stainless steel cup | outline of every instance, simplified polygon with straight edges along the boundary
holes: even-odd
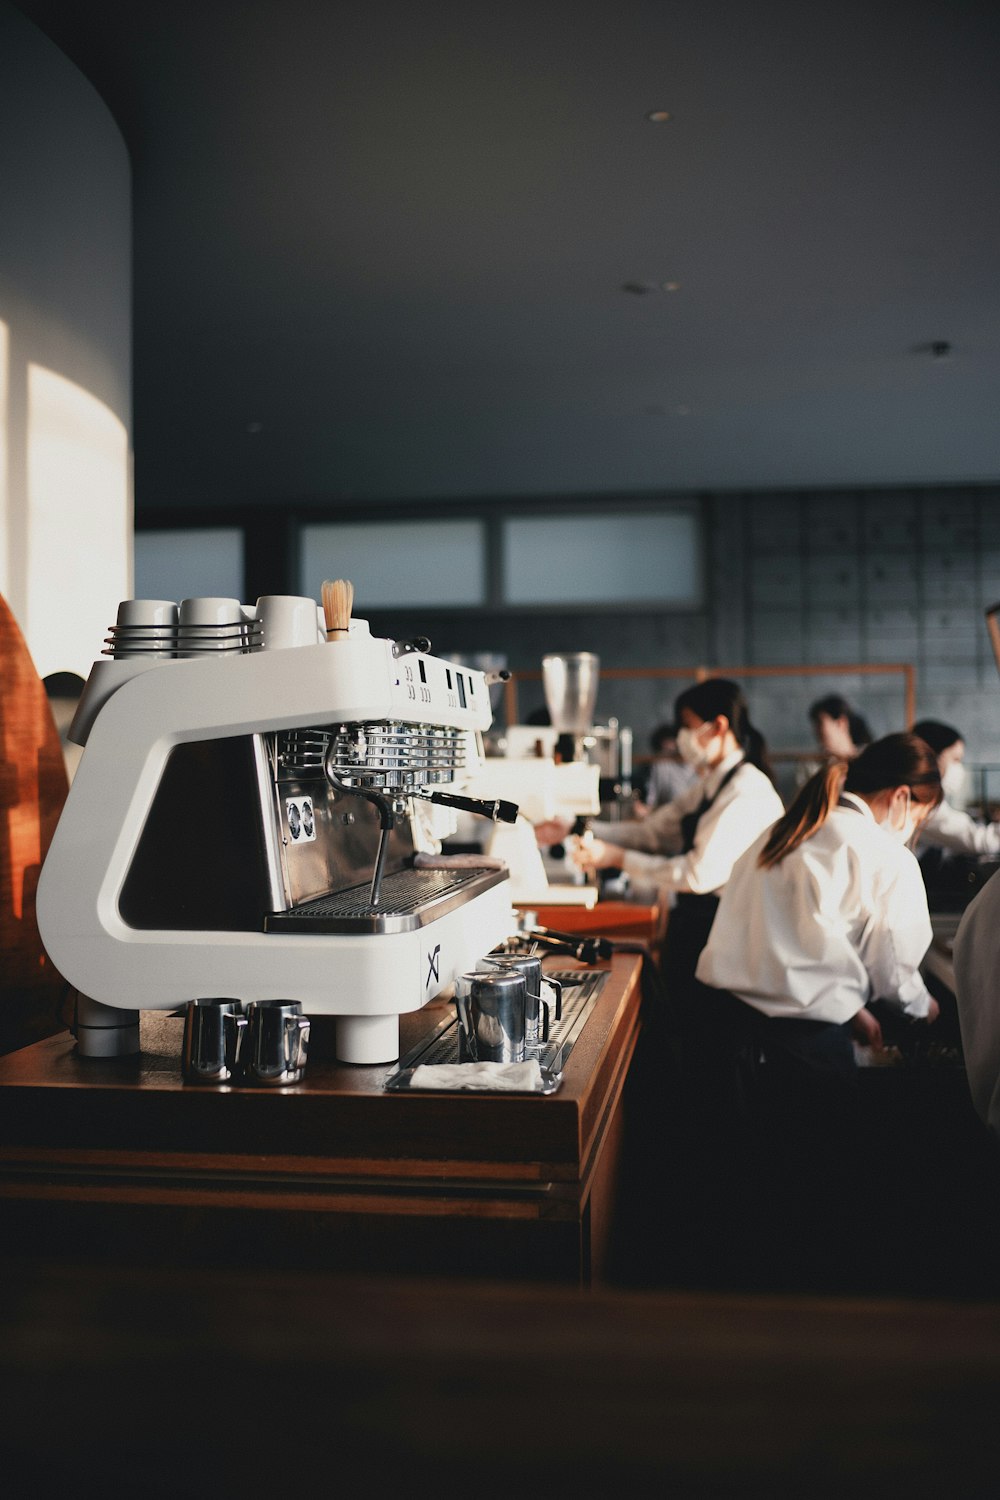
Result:
[[[248,1020],[242,1013],[239,1001],[230,999],[204,998],[189,1003],[185,1016],[182,1062],[182,1075],[187,1083],[228,1084],[238,1077],[241,1061],[241,1046]]]
[[[460,975],[455,984],[455,1001],[459,1023],[459,1053],[461,1061],[521,1062],[525,1060],[525,1028],[527,1004],[525,975],[510,970],[482,969]]]
[[[543,996],[543,986],[549,986],[556,1006],[556,1020],[562,1019],[562,988],[559,982],[543,976],[541,957],[531,955],[495,954],[484,957],[477,966],[481,969],[511,970],[523,974],[526,982],[525,1057],[536,1056],[542,1043],[549,1041],[550,1021],[549,1004]]]
[[[247,1006],[248,1026],[244,1052],[244,1079],[248,1084],[282,1086],[298,1083],[304,1075],[310,1029],[309,1019],[302,1014],[300,1002],[282,999],[251,1001]]]

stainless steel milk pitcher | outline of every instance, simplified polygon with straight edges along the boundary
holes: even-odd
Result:
[[[525,1060],[526,982],[523,974],[511,970],[479,969],[459,976],[455,984],[455,1001],[459,1023],[459,1053],[461,1061],[521,1062]]]
[[[537,1056],[541,1044],[549,1040],[550,1022],[549,1004],[543,996],[543,985],[549,988],[555,1003],[557,1021],[562,1017],[562,985],[543,974],[541,958],[535,955],[494,954],[485,956],[477,968],[514,971],[524,975],[526,983],[525,1053],[528,1058]]]
[[[249,1024],[245,1046],[244,1078],[247,1084],[282,1086],[298,1083],[304,1075],[310,1028],[309,1019],[302,1014],[300,1001],[274,999],[249,1002],[247,1007]]]
[[[182,1059],[182,1075],[188,1083],[225,1084],[238,1080],[241,1063],[242,1040],[248,1023],[238,1000],[219,998],[203,998],[191,1002],[186,1009]]]

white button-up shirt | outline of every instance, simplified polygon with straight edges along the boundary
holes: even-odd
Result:
[[[1000,853],[1000,823],[979,823],[966,813],[955,808],[943,800],[928,816],[920,828],[917,843],[918,855],[931,847],[938,847],[952,853],[983,857],[997,857]]]
[[[736,750],[672,802],[655,809],[639,822],[591,824],[595,837],[625,849],[623,868],[630,878],[633,896],[648,888],[661,892],[716,893],[725,885],[734,864],[754,840],[782,814],[783,804],[768,776],[744,759],[743,750]],[[682,818],[698,809],[704,797],[712,797],[729,771],[736,766],[740,767],[698,821],[693,850],[682,854]]]
[[[851,1019],[869,999],[885,999],[916,1019],[927,1015],[931,999],[918,969],[932,937],[923,879],[914,855],[878,824],[864,799],[845,793],[822,827],[773,867],[761,870],[757,861],[766,839],[760,838],[736,864],[722,897],[706,948],[698,962],[697,976],[703,983],[730,991],[768,1016],[797,1017],[841,1024]]]

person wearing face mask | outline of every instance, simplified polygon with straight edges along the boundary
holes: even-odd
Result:
[[[589,838],[575,841],[573,857],[583,870],[623,870],[629,877],[629,896],[640,901],[669,898],[672,902],[662,957],[663,976],[673,1005],[684,1008],[693,984],[695,966],[712,924],[720,895],[736,859],[783,811],[782,802],[765,770],[764,740],[750,722],[746,701],[737,683],[717,677],[695,685],[680,694],[675,703],[678,750],[683,761],[697,770],[698,780],[673,801],[654,809],[641,822],[592,823]],[[547,824],[535,831],[541,842],[561,840],[569,830],[565,824]]]
[[[917,862],[908,845],[942,798],[937,759],[928,744],[912,734],[893,734],[873,743],[850,762],[836,761],[814,776],[772,828],[754,843],[733,869],[696,974],[719,1018],[743,1041],[752,1036],[762,1051],[815,1070],[851,1077],[856,1067],[850,1034],[878,1043],[878,1023],[866,1009],[867,1001],[881,998],[913,1020],[935,1020],[939,1010],[919,971],[932,936],[925,891]]]
[[[978,822],[955,805],[961,802],[965,785],[964,740],[958,730],[939,721],[926,719],[914,724],[912,732],[925,740],[936,754],[942,783],[943,799],[922,825],[916,848],[917,857],[923,860],[928,851],[942,850],[944,857],[958,855],[975,859],[1000,857],[1000,824]]]
[[[692,1164],[683,1185],[702,1256],[722,1255],[725,1265],[754,1266],[758,1275],[817,1277],[824,1286],[853,1271],[862,1224],[870,1229],[882,1211],[880,1196],[857,1166],[875,1155],[870,1123],[859,1111],[854,1037],[877,1046],[880,1025],[866,1005],[878,998],[913,1022],[934,1022],[939,1010],[919,971],[932,935],[925,890],[916,859],[907,846],[942,796],[936,757],[928,745],[911,734],[893,734],[868,746],[852,761],[833,761],[810,779],[778,821],[735,864],[697,970],[696,1023],[687,1037],[681,1076],[685,1110],[676,1150]]]

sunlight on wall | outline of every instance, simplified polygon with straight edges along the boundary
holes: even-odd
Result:
[[[27,484],[29,527],[27,570],[27,631],[39,676],[58,670],[73,670],[85,677],[99,651],[118,600],[128,595],[131,522],[129,501],[127,429],[109,408],[84,389],[51,370],[32,364],[28,370]]]
[[[9,549],[9,464],[8,441],[9,406],[9,330],[6,322],[0,321],[0,593],[4,593],[8,587]]]

